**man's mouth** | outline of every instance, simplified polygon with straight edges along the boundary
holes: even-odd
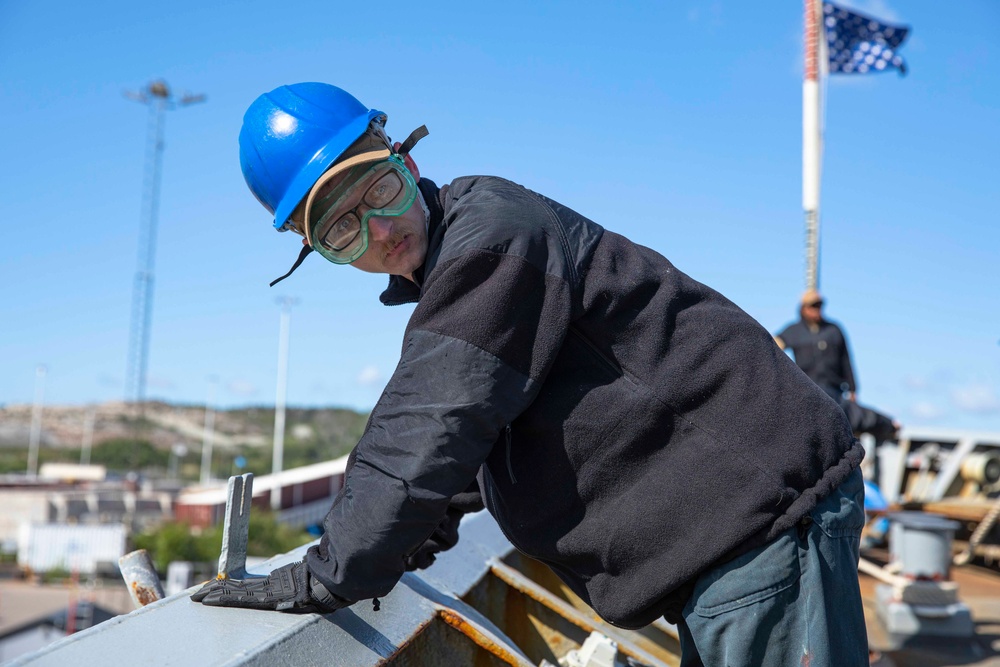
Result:
[[[410,234],[403,234],[387,251],[383,258],[387,260],[393,258],[399,254],[404,246],[408,244]]]

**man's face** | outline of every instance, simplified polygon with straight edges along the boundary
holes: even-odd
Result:
[[[349,262],[363,271],[401,275],[412,280],[412,273],[424,263],[427,247],[426,218],[413,177],[399,166],[391,169],[375,166],[358,179],[358,171],[364,171],[364,166],[334,177],[320,187],[312,211],[318,221],[312,229],[314,247],[322,253],[331,253],[338,259],[328,258],[338,263]],[[405,208],[408,198],[412,203],[400,215],[393,214]],[[364,227],[367,227],[367,248],[365,248]]]
[[[816,300],[811,302],[803,304],[802,311],[803,317],[807,322],[815,324],[820,322],[822,318],[822,300]]]
[[[412,273],[425,262],[428,243],[425,215],[419,201],[415,202],[403,215],[387,217],[372,216],[368,221],[368,248],[362,256],[353,262],[352,266],[366,272],[399,275],[412,279]]]

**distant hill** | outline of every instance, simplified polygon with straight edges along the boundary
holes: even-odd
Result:
[[[144,418],[140,428],[135,407],[119,401],[99,404],[76,406],[47,405],[43,408],[41,435],[42,460],[78,460],[89,412],[93,412],[92,461],[110,464],[113,469],[115,461],[101,460],[103,451],[107,460],[111,448],[126,449],[139,441],[152,452],[143,461],[166,465],[171,452],[185,452],[179,465],[193,462],[200,454],[205,432],[205,406],[151,402],[145,403]],[[346,454],[357,442],[364,430],[369,415],[345,408],[291,408],[286,409],[285,448],[285,468],[314,462]],[[274,423],[274,407],[252,407],[216,410],[212,440],[218,466],[242,456],[251,462],[246,466],[259,474],[269,472]],[[0,459],[0,471],[18,469],[14,450],[28,450],[31,424],[31,405],[7,405],[0,408],[0,448],[7,451]]]

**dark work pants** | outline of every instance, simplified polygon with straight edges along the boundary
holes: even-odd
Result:
[[[865,520],[863,509],[864,490],[860,471],[855,469],[844,484],[823,500],[800,524],[779,535],[774,541],[704,573],[696,582],[694,591],[683,611],[684,620],[678,624],[682,653],[681,667],[782,667],[805,665],[812,667],[867,667],[869,663],[867,636],[857,573],[860,534]]]

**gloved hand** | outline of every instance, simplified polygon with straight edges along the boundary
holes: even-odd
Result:
[[[445,517],[430,537],[414,552],[407,557],[405,563],[406,571],[429,568],[435,561],[437,554],[453,547],[459,539],[459,525],[464,512],[454,508],[449,508]]]
[[[190,597],[193,601],[212,606],[237,607],[264,610],[273,610],[300,613],[312,612],[327,613],[351,605],[351,602],[333,594],[320,582],[311,576],[303,561],[273,570],[268,576],[241,580],[225,579],[210,581]]]

